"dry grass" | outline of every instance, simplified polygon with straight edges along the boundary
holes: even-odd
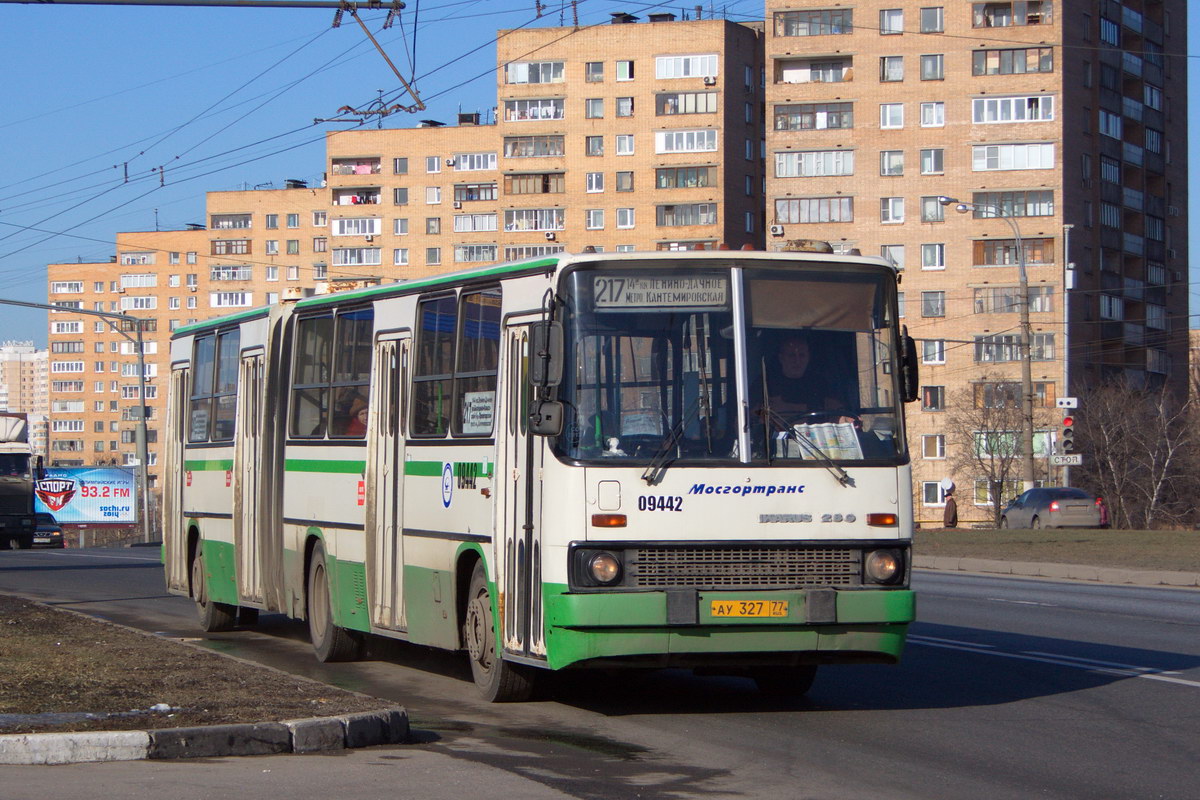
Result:
[[[1055,530],[983,530],[958,529],[949,531],[917,531],[913,551],[920,556],[972,557],[1016,561],[1066,563],[1134,569],[1200,572],[1200,531],[1134,531],[1075,529]]]
[[[273,721],[375,710],[389,706],[386,702],[234,659],[194,646],[137,631],[15,597],[0,596],[0,733],[34,732],[56,730],[119,730],[178,727],[206,724]],[[144,712],[136,715],[72,721],[65,725],[46,725],[4,716],[83,712],[101,715],[134,711]],[[169,704],[171,712],[146,713],[153,704]]]

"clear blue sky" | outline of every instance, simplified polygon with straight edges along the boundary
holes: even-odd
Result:
[[[116,231],[173,229],[204,220],[204,191],[283,185],[285,178],[319,180],[323,166],[323,133],[347,125],[313,124],[314,118],[335,117],[340,106],[366,107],[384,89],[389,102],[399,102],[397,81],[350,17],[332,30],[333,10],[181,8],[0,4],[0,64],[5,75],[0,135],[0,298],[46,302],[46,263],[108,260]],[[363,12],[364,19],[406,77],[412,76],[429,109],[417,114],[392,116],[387,127],[408,127],[420,119],[454,120],[457,111],[489,110],[495,103],[495,31],[501,28],[573,24],[570,2],[547,0],[540,20],[533,0],[408,0],[401,25],[380,32],[384,12]],[[674,11],[694,8],[696,0],[668,3],[580,0],[578,10],[581,25],[606,23],[611,12]],[[0,306],[0,340],[31,339],[45,346],[45,312]],[[714,4],[732,19],[761,19],[762,0],[731,0]],[[1200,58],[1188,62],[1192,120],[1200,119]],[[1189,160],[1200,166],[1200,124],[1193,124]],[[1189,26],[1189,52],[1200,52],[1199,19]],[[1200,231],[1200,203],[1190,203],[1192,228]],[[1200,235],[1191,244],[1191,261],[1200,265]]]

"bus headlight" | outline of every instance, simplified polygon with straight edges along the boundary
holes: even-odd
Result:
[[[610,552],[599,552],[592,555],[588,561],[588,570],[592,579],[601,585],[611,585],[619,581],[621,577],[621,566],[619,560]]]
[[[894,584],[903,579],[904,571],[904,565],[901,553],[894,549],[882,549],[866,552],[864,560],[864,568],[865,576],[869,581],[880,584]]]

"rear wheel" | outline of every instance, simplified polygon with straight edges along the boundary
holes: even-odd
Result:
[[[192,595],[197,607],[198,616],[202,629],[207,632],[229,631],[235,627],[237,614],[236,606],[211,601],[208,594],[206,572],[201,548],[198,543],[196,552],[192,560],[191,571],[191,583]]]
[[[463,628],[463,639],[468,651],[473,678],[480,693],[489,702],[517,702],[527,700],[532,693],[534,686],[534,676],[530,669],[504,660],[498,652],[492,605],[483,562],[477,562],[471,579]]]
[[[317,657],[321,662],[355,661],[361,656],[363,645],[362,635],[334,625],[331,605],[330,588],[323,545],[318,542],[313,550],[309,568],[307,590],[308,607],[307,612],[310,636]]]
[[[753,670],[751,674],[761,693],[778,697],[793,696],[797,697],[805,695],[813,684],[817,671],[817,664],[779,667],[764,667]]]

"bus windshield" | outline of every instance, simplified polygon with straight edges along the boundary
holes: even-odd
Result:
[[[737,270],[703,263],[688,271],[630,267],[575,270],[565,278],[565,370],[560,396],[564,403],[564,428],[555,445],[560,458],[585,461],[645,463],[663,457],[674,463],[744,463],[818,466],[829,461],[895,463],[904,453],[896,386],[894,297],[890,275],[882,268],[849,269],[760,261],[754,267]]]

